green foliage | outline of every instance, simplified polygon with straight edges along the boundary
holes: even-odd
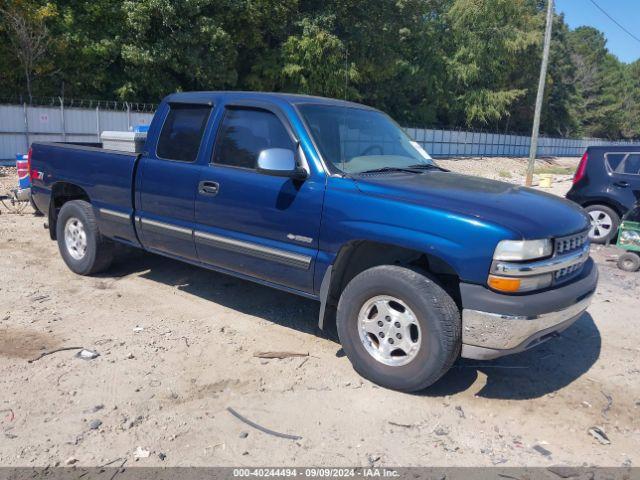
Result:
[[[575,106],[575,115],[581,119],[581,132],[587,136],[611,138],[617,138],[621,136],[621,131],[625,113],[622,109],[622,101],[624,93],[625,66],[606,50],[606,41],[602,33],[591,27],[580,27],[569,34],[569,41],[573,62],[576,68],[576,86],[578,97]]]
[[[453,83],[455,102],[452,113],[461,121],[465,122],[470,126],[484,126],[509,116],[511,107],[514,102],[525,95],[530,82],[523,84],[513,79],[512,75],[520,65],[522,58],[533,54],[540,40],[537,12],[526,4],[524,0],[455,0],[446,15],[450,25],[453,49],[447,61],[447,66]]]
[[[173,91],[231,89],[299,92],[355,100],[382,109],[405,125],[480,128],[528,133],[531,127],[541,57],[545,2],[538,0],[124,0],[0,0],[0,97],[27,93],[27,84],[34,95],[63,95],[77,98],[114,99],[156,102]],[[613,138],[640,138],[640,60],[627,66],[607,51],[604,36],[595,29],[583,26],[571,32],[561,15],[555,17],[541,128],[544,133],[555,135],[586,135]],[[44,54],[36,55],[26,67],[15,44],[16,36],[3,12],[17,12],[30,28],[34,40],[39,29],[45,31]]]
[[[149,96],[156,99],[171,91],[226,88],[234,87],[238,78],[234,67],[237,55],[234,39],[223,26],[228,16],[233,15],[235,9],[233,1],[226,2],[206,0],[133,0],[124,2],[125,24],[128,34],[122,46],[122,54],[128,79],[118,90],[120,97]]]
[[[313,94],[330,97],[347,97],[349,92],[352,96],[357,95],[357,91],[349,88],[349,84],[358,80],[358,72],[353,63],[349,63],[347,49],[340,39],[321,25],[325,23],[333,23],[329,20],[319,21],[305,19],[301,22],[302,32],[298,35],[290,36],[283,45],[284,58],[285,64],[282,72],[286,83],[287,90],[308,94]]]

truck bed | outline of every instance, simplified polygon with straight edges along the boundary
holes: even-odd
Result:
[[[134,209],[134,185],[135,171],[139,154],[128,152],[103,149],[99,143],[36,143],[32,144],[31,170],[43,179],[32,191],[34,201],[40,210],[47,215],[51,207],[49,203],[52,191],[71,185],[77,186],[84,190],[91,200],[92,205],[97,212],[102,232],[134,244],[137,241],[131,217]],[[106,221],[111,212],[111,220],[119,217],[120,221]]]

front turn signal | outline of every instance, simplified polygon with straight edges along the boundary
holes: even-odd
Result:
[[[521,280],[517,278],[502,277],[493,275],[489,275],[488,280],[488,286],[497,291],[507,292],[511,293],[520,291],[521,284]]]

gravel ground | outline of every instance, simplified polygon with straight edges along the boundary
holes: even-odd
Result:
[[[526,158],[496,157],[485,157],[483,158],[470,158],[436,159],[437,163],[443,167],[459,173],[484,177],[524,186],[528,162]],[[564,195],[571,185],[571,180],[579,162],[579,158],[571,157],[555,157],[536,160],[533,181],[533,186],[539,186],[540,173],[553,173],[553,181],[551,189],[543,190],[560,195]]]
[[[316,329],[317,303],[143,252],[122,255],[109,273],[91,278],[75,276],[65,267],[37,216],[8,214],[3,208],[0,224],[0,466],[64,465],[67,461],[86,466],[101,465],[118,458],[128,459],[130,466],[253,465],[513,466],[588,465],[613,466],[640,464],[640,331],[637,327],[640,290],[640,275],[618,271],[612,261],[615,248],[592,248],[601,271],[601,282],[591,309],[560,337],[527,352],[486,363],[460,360],[444,378],[424,393],[409,395],[382,389],[360,378],[353,370],[332,333],[321,333]],[[271,436],[242,423],[228,411],[229,407],[267,428],[303,437],[295,441]],[[31,362],[43,353],[64,347],[81,347],[99,352],[98,358],[86,360],[75,357],[77,350],[60,351]],[[266,360],[253,355],[269,350],[308,353],[308,357]],[[611,441],[606,446],[587,432],[599,426]],[[465,170],[482,166],[478,160],[464,160],[453,163]],[[0,177],[0,191],[13,179]],[[506,159],[490,160],[504,169]]]

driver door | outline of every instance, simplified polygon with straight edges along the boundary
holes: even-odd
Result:
[[[202,169],[195,205],[195,240],[199,260],[214,267],[230,270],[265,281],[311,293],[313,289],[313,270],[318,249],[318,241],[324,186],[323,179],[311,176],[303,181],[258,173],[255,168],[258,155],[266,148],[297,149],[297,141],[284,115],[275,107],[263,106],[227,105],[217,128],[217,137],[210,165]]]

